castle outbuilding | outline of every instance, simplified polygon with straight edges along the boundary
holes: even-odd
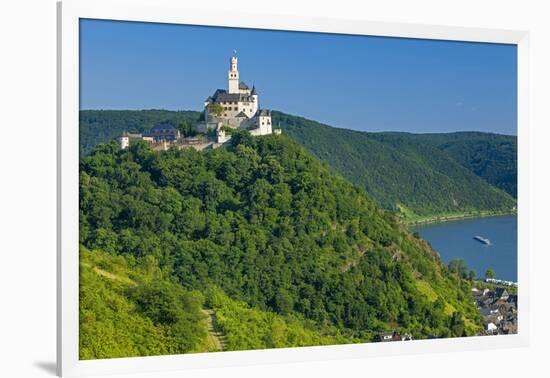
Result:
[[[144,138],[151,138],[151,140],[157,143],[164,141],[171,142],[176,141],[182,137],[179,130],[171,124],[167,123],[159,123],[152,128],[148,131],[142,134]]]

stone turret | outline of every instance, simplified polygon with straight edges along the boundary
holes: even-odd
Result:
[[[128,146],[129,148],[130,141],[130,137],[127,131],[122,132],[124,133],[119,138],[120,148],[122,149],[126,149]]]
[[[259,107],[259,104],[258,100],[259,100],[257,91],[255,85],[253,85],[250,95],[251,96],[253,101],[252,108],[252,113],[254,114],[258,111]]]

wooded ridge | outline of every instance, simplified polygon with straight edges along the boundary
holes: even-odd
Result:
[[[155,152],[144,142],[139,142],[122,151],[116,143],[99,144],[80,161],[80,206],[81,282],[81,358],[193,352],[216,349],[215,343],[209,343],[205,309],[216,317],[217,333],[223,336],[223,347],[230,350],[372,341],[378,332],[394,330],[411,334],[416,338],[460,336],[478,334],[482,321],[471,299],[469,281],[447,269],[427,243],[411,234],[398,221],[394,214],[380,208],[358,187],[332,172],[303,148],[284,134],[254,137],[244,131],[234,134],[231,147],[200,151],[188,149]],[[241,319],[250,319],[245,330]],[[158,335],[154,341],[147,335]]]

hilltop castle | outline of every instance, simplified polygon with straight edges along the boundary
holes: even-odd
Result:
[[[218,89],[204,101],[203,120],[193,127],[200,136],[189,138],[183,138],[179,131],[175,126],[168,123],[161,123],[156,125],[150,130],[142,134],[130,134],[125,131],[119,139],[122,150],[129,146],[131,140],[141,139],[152,143],[154,149],[166,149],[171,146],[188,147],[193,147],[197,149],[203,149],[207,147],[217,148],[231,139],[232,130],[245,129],[255,136],[273,134],[271,111],[266,109],[260,109],[258,93],[254,85],[251,90],[244,81],[240,81],[237,56],[235,54],[230,57],[230,63],[228,73],[228,84],[227,89]],[[214,140],[203,137],[207,134],[215,134]],[[279,134],[281,129],[276,129],[275,133]]]
[[[259,96],[254,85],[251,90],[244,81],[240,81],[240,77],[238,69],[238,59],[234,54],[230,59],[230,66],[228,72],[228,89],[217,89],[212,96],[209,96],[204,103],[205,121],[197,126],[198,130],[205,132],[209,129],[214,129],[221,132],[224,126],[234,129],[248,129],[252,135],[266,135],[272,133],[272,129],[271,110],[259,109]]]

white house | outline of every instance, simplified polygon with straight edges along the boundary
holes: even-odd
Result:
[[[492,333],[496,331],[499,328],[492,322],[488,322],[486,325],[486,330],[488,333]]]

